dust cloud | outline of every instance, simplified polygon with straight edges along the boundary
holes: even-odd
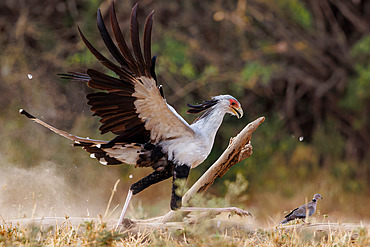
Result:
[[[109,180],[105,181],[102,177],[97,174],[97,179],[93,181],[84,178],[84,174],[78,174],[78,183],[72,183],[68,177],[68,172],[61,172],[55,163],[48,161],[34,167],[28,168],[11,167],[9,164],[0,166],[0,217],[5,220],[21,218],[63,216],[92,217],[96,217],[105,211],[112,188],[118,177],[108,176]]]

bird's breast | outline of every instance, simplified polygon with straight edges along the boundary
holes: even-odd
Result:
[[[315,213],[316,209],[316,205],[313,205],[313,206],[309,208],[309,216],[313,215]]]
[[[172,140],[164,141],[161,145],[163,149],[168,155],[168,159],[173,161],[177,163],[185,164],[193,168],[197,166],[203,162],[207,158],[209,154],[209,149],[205,143],[200,139],[190,141],[188,140],[174,139],[176,140]]]

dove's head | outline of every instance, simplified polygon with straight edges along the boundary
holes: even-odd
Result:
[[[315,194],[313,198],[314,199],[317,201],[319,199],[323,199],[321,195],[319,194]]]

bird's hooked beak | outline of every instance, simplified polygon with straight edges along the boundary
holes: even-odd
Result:
[[[243,115],[243,109],[240,107],[235,107],[231,106],[231,109],[232,111],[239,120]]]

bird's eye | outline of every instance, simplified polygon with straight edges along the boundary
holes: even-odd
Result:
[[[238,106],[237,102],[234,100],[230,99],[230,105],[236,107]]]

